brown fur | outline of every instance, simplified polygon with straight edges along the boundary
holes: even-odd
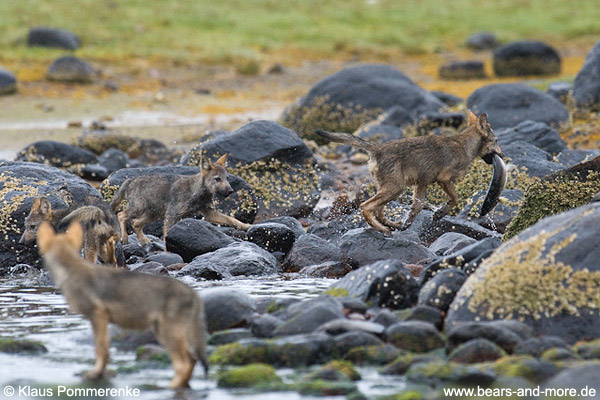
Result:
[[[418,214],[426,205],[425,198],[428,186],[433,183],[439,184],[450,200],[435,212],[434,218],[439,219],[448,213],[458,202],[458,196],[455,190],[455,181],[465,173],[476,158],[495,153],[502,156],[496,137],[488,122],[486,113],[478,117],[469,111],[467,128],[458,134],[448,137],[432,135],[400,139],[378,145],[370,143],[350,134],[316,131],[320,135],[333,141],[347,143],[365,150],[370,154],[370,167],[377,184],[377,194],[361,204],[360,208],[363,216],[369,225],[386,234],[390,234],[390,228],[399,229],[406,229],[413,223]],[[388,220],[383,213],[385,205],[399,196],[407,186],[414,186],[413,201],[409,215],[404,224]]]
[[[78,252],[83,243],[83,230],[78,222],[72,222],[65,234],[56,234],[50,223],[44,222],[37,231],[37,241],[40,251],[44,257],[44,264],[61,290],[73,311],[79,313],[91,321],[94,335],[96,361],[94,369],[85,375],[90,379],[100,379],[104,374],[109,357],[108,323],[112,322],[125,329],[154,329],[157,339],[167,348],[176,374],[170,383],[170,387],[187,387],[197,361],[201,361],[207,371],[208,365],[205,340],[205,326],[203,304],[194,290],[179,280],[172,278],[105,268],[94,268],[94,265],[82,259]]]
[[[158,220],[163,219],[163,241],[169,228],[182,219],[196,212],[200,212],[206,220],[212,223],[232,226],[238,229],[247,230],[250,225],[216,211],[212,206],[213,196],[218,193],[224,196],[230,195],[233,191],[228,181],[228,173],[226,167],[226,154],[213,163],[207,157],[203,156],[201,162],[201,172],[192,176],[179,176],[162,174],[150,176],[144,176],[127,179],[117,192],[111,204],[112,208],[116,211],[123,200],[127,201],[126,209],[117,214],[121,225],[123,243],[127,243],[126,222],[131,220],[133,229],[142,245],[147,245],[150,241],[143,232],[143,228],[149,223]]]
[[[119,230],[115,230],[107,220],[106,214],[98,207],[90,205],[83,206],[72,211],[69,208],[65,209],[53,210],[51,204],[47,198],[43,197],[34,198],[32,207],[29,214],[25,220],[25,229],[20,239],[20,243],[25,244],[31,243],[35,238],[40,225],[44,222],[48,222],[59,229],[65,227],[74,221],[78,221],[83,225],[84,233],[83,248],[85,259],[93,263],[98,262],[98,255],[105,264],[117,265],[115,253],[116,242],[120,240]]]

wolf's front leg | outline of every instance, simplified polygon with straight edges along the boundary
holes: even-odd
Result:
[[[93,330],[96,356],[96,362],[93,370],[86,373],[84,378],[96,380],[103,377],[105,369],[109,359],[109,339],[108,332],[109,314],[105,309],[97,307],[94,311],[91,320]]]
[[[207,221],[217,224],[231,226],[241,230],[247,231],[251,226],[251,225],[242,222],[234,218],[211,209],[207,210],[202,212],[202,213]]]

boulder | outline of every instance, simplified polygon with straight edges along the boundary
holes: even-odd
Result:
[[[182,264],[184,261],[180,255],[174,253],[163,251],[158,251],[160,252],[155,252],[149,255],[145,259],[145,261],[150,262],[157,262],[166,267],[170,265],[177,264]]]
[[[311,151],[296,133],[272,121],[253,121],[233,132],[219,135],[195,148],[182,158],[182,165],[199,165],[201,152],[214,159],[226,153],[230,172],[246,180],[259,199],[257,220],[263,220],[275,216],[304,216],[310,213],[320,198],[319,175],[316,169],[316,161]]]
[[[573,84],[568,82],[553,82],[547,87],[546,93],[554,97],[562,103],[566,104],[573,89]]]
[[[207,221],[188,218],[180,221],[168,230],[166,240],[166,249],[181,256],[184,262],[190,262],[197,256],[215,251],[234,243],[233,239],[223,233],[213,225]]]
[[[347,332],[356,331],[365,332],[380,336],[384,333],[385,329],[383,325],[374,322],[344,319],[336,319],[331,321],[330,321],[323,324],[316,329],[317,332],[325,332],[332,335],[340,335]]]
[[[446,341],[433,324],[420,321],[402,321],[394,324],[386,328],[385,335],[388,342],[400,349],[418,353],[428,352],[436,349],[445,347]]]
[[[98,161],[95,155],[89,151],[75,146],[60,142],[48,140],[34,142],[23,149],[19,151],[15,157],[15,161],[24,161],[42,163],[61,168],[66,168],[76,165],[97,163]]]
[[[418,304],[423,305],[428,305],[439,309],[444,312],[447,312],[455,296],[466,280],[467,276],[463,271],[455,269],[447,269],[439,272],[423,286],[419,293]]]
[[[494,361],[502,357],[506,356],[506,352],[500,347],[491,341],[484,338],[475,338],[477,339],[472,339],[460,345],[449,354],[449,361],[452,362],[467,364],[478,363],[489,361]]]
[[[252,314],[256,311],[256,306],[253,299],[249,296],[241,291],[223,287],[216,287],[212,288],[206,288],[199,292],[202,301],[203,301],[206,319],[207,329],[210,332],[218,331],[245,326],[250,321]]]
[[[532,144],[522,141],[516,141],[502,147],[503,154],[509,158],[510,162],[523,169],[529,176],[542,177],[564,169],[563,165],[553,162],[551,154],[548,153]]]
[[[97,74],[93,67],[88,62],[73,56],[64,56],[55,60],[48,68],[46,75],[46,79],[53,81],[76,83],[90,83],[95,79]]]
[[[247,237],[249,241],[261,247],[270,252],[279,252],[287,254],[295,243],[295,234],[290,228],[283,224],[271,222],[265,223],[253,225],[247,232]]]
[[[14,74],[0,67],[0,95],[3,95],[15,93],[17,90],[17,82],[16,78]]]
[[[404,320],[407,321],[421,321],[430,323],[434,325],[439,331],[443,331],[443,327],[445,314],[438,308],[426,305],[418,305],[411,308],[409,313]]]
[[[326,240],[312,234],[305,234],[296,239],[291,250],[288,254],[283,263],[286,270],[297,271],[304,267],[320,264],[330,261],[339,261],[341,254],[339,248]]]
[[[467,246],[476,242],[476,240],[460,233],[452,232],[447,232],[442,235],[437,239],[429,246],[429,250],[440,256],[451,254]]]
[[[592,399],[600,393],[600,363],[594,363],[590,365],[580,365],[565,369],[544,382],[542,388],[542,392],[547,393],[567,393],[564,388],[573,389],[577,393],[581,393],[588,399]],[[591,390],[595,390],[595,394],[591,394]],[[555,389],[551,392],[549,389]]]
[[[495,34],[490,32],[481,32],[472,35],[468,37],[465,44],[469,48],[475,50],[485,50],[492,49],[500,45]]]
[[[580,163],[583,163],[591,160],[599,156],[600,156],[600,150],[594,149],[581,149],[577,150],[569,149],[565,149],[559,153],[556,157],[557,162],[563,165],[568,168]]]
[[[2,233],[0,241],[0,275],[8,273],[9,268],[17,264],[24,263],[34,266],[38,265],[39,255],[36,248],[30,245],[23,245],[18,243],[24,228],[25,217],[29,214],[33,201],[33,197],[46,196],[54,209],[66,208],[72,205],[87,205],[91,197],[100,201],[100,196],[96,189],[82,179],[57,168],[42,164],[26,162],[5,162],[0,164],[0,224]]]
[[[65,30],[47,27],[34,27],[29,30],[27,41],[28,46],[36,46],[58,48],[69,50],[75,50],[79,48],[80,42],[78,36],[69,31]]]
[[[527,120],[520,123],[512,128],[498,129],[495,132],[498,138],[498,142],[504,151],[504,146],[519,141],[525,141],[547,152],[555,155],[568,148],[567,145],[561,137],[558,131],[541,122]]]
[[[345,296],[353,297],[368,303],[378,306],[393,308],[406,308],[411,306],[416,303],[418,292],[418,283],[404,266],[404,263],[397,260],[382,260],[370,265],[364,266],[348,274],[343,278],[333,284],[329,290],[330,292],[339,294]]]
[[[445,323],[448,330],[467,321],[482,320],[512,319],[524,321],[539,335],[556,335],[571,343],[590,337],[596,337],[600,334],[599,311],[600,298],[596,289],[600,282],[600,229],[600,204],[593,203],[544,219],[519,234],[494,252],[467,280],[456,296]]]
[[[533,336],[532,330],[526,325],[517,321],[511,320],[506,321],[502,320],[498,321],[468,322],[459,324],[455,326],[447,326],[447,333],[450,347],[454,348],[461,344],[476,338],[483,338],[493,342],[511,354],[515,351],[519,343],[529,339]]]
[[[214,270],[235,276],[261,276],[274,274],[282,272],[274,256],[263,249],[252,243],[246,242],[240,242],[231,244],[212,252],[203,254],[196,257],[186,266],[179,271],[179,275],[188,275],[201,278],[200,273],[204,274],[207,269]]]
[[[496,75],[501,77],[512,76],[545,75],[559,74],[561,69],[561,60],[556,50],[547,44],[539,41],[518,41],[502,46],[494,51],[493,62],[493,68]]]
[[[569,122],[569,114],[565,106],[552,96],[541,91],[519,83],[501,83],[481,87],[471,94],[467,100],[467,108],[478,114],[485,112],[493,129],[496,129],[515,126],[524,121],[528,120],[542,122],[552,127],[558,127]]]
[[[400,106],[412,115],[417,116],[424,111],[436,111],[444,105],[434,96],[417,85],[404,74],[390,66],[374,64],[366,64],[347,68],[323,79],[310,89],[307,94],[285,110],[281,118],[282,123],[305,137],[314,138],[313,129],[322,129],[334,131],[352,132],[364,123],[374,119],[384,111],[393,106]]]
[[[98,164],[104,167],[108,172],[110,174],[120,169],[130,167],[130,161],[128,158],[126,153],[118,149],[112,148],[102,153],[98,158]]]
[[[257,200],[254,193],[246,181],[234,175],[230,174],[228,178],[230,184],[235,191],[226,198],[220,195],[215,195],[213,205],[216,210],[231,216],[243,222],[252,223],[256,215],[257,205]],[[199,168],[195,167],[167,166],[157,166],[159,167],[135,168],[128,168],[119,170],[109,176],[100,186],[100,191],[105,199],[110,202],[116,192],[126,179],[141,176],[160,174],[175,175],[183,175],[187,176],[196,174],[200,172]],[[162,221],[157,225],[158,234],[162,236]],[[185,217],[198,217],[202,215],[198,212]]]
[[[357,330],[346,332],[338,335],[334,337],[335,344],[340,354],[344,355],[353,349],[358,347],[375,346],[379,346],[383,345],[383,341],[379,338],[373,334],[365,331]]]
[[[267,223],[275,223],[284,225],[291,229],[294,234],[295,239],[298,239],[302,235],[306,234],[306,231],[300,222],[296,218],[288,216],[281,216],[277,217],[274,217],[262,222]]]
[[[440,79],[451,80],[458,80],[481,79],[486,78],[483,61],[453,61],[444,64],[439,67],[439,75]]]
[[[453,107],[461,104],[465,101],[462,98],[455,96],[451,94],[440,91],[431,91],[431,94],[438,98],[438,99],[446,105],[450,107]]]
[[[331,261],[320,264],[304,267],[298,271],[300,275],[315,278],[328,278],[332,279],[336,278],[340,278],[352,271],[352,267],[348,264],[343,262],[335,261]]]
[[[339,310],[331,309],[325,305],[318,305],[308,308],[295,315],[276,328],[273,333],[274,336],[285,336],[312,332],[320,326],[330,321],[343,318],[343,314]]]
[[[433,112],[429,112],[421,115],[417,123],[417,132],[421,135],[426,135],[440,127],[447,127],[457,129],[465,122],[465,115],[462,113],[451,113]]]
[[[564,340],[559,337],[553,336],[543,336],[539,337],[536,337],[520,342],[515,350],[515,354],[523,354],[530,355],[534,357],[539,358],[546,351],[553,348],[567,348],[568,344]]]
[[[572,95],[578,107],[586,109],[599,110],[598,106],[600,103],[600,40],[593,47],[586,57],[584,64],[576,76],[573,85],[573,91]]]

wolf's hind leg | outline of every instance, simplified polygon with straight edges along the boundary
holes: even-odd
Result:
[[[390,191],[388,190],[381,190],[374,196],[361,204],[359,208],[366,222],[375,229],[387,235],[391,234],[390,230],[379,217],[382,217],[384,206],[391,201],[398,197],[401,192],[402,186],[399,190]]]
[[[212,209],[211,209],[202,212],[202,213],[207,221],[213,223],[223,225],[231,226],[241,230],[247,231],[252,225],[244,223],[234,218],[229,216],[221,213]]]
[[[93,330],[95,346],[96,360],[95,365],[93,370],[85,374],[86,379],[99,379],[103,377],[105,369],[109,359],[109,338],[108,333],[109,313],[103,308],[97,307],[94,311],[91,320]]]
[[[142,217],[137,218],[132,221],[132,227],[137,236],[139,240],[141,245],[144,246],[151,242],[149,238],[144,234],[143,229],[151,220],[144,215],[140,216]]]
[[[427,191],[427,186],[421,186],[417,185],[419,186],[415,186],[413,194],[413,202],[407,219],[404,223],[402,229],[404,230],[411,226],[414,221],[423,208],[426,203],[425,198]]]
[[[175,374],[171,381],[169,387],[174,388],[189,387],[189,381],[192,376],[196,361],[190,353],[188,342],[186,336],[186,327],[173,321],[164,320],[159,322],[158,333],[158,339],[164,345],[168,352],[171,359]]]
[[[118,218],[121,229],[121,240],[122,244],[128,244],[128,237],[126,228],[126,224],[128,219],[127,211],[125,210],[118,213]]]

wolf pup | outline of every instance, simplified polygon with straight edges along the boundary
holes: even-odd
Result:
[[[505,165],[500,161],[503,156],[501,150],[497,143],[497,138],[488,121],[487,114],[482,114],[478,117],[469,111],[468,116],[468,127],[458,134],[448,137],[442,137],[431,135],[394,140],[383,144],[374,144],[347,133],[336,133],[319,130],[314,131],[319,135],[334,142],[346,143],[367,151],[370,156],[369,166],[377,185],[377,193],[373,197],[362,203],[360,207],[363,217],[369,225],[385,234],[390,234],[390,229],[406,229],[412,224],[419,213],[426,205],[427,187],[433,183],[438,183],[448,197],[449,201],[435,211],[434,219],[439,219],[446,215],[458,202],[458,196],[455,190],[455,181],[465,173],[476,158],[481,157],[488,163],[494,162],[494,167]],[[408,217],[404,223],[391,221],[384,216],[384,208],[387,203],[398,198],[407,186],[414,186],[413,201]],[[501,191],[495,190],[498,196]]]
[[[93,328],[96,358],[94,369],[85,375],[90,379],[99,379],[103,376],[109,357],[109,346],[108,323],[114,323],[123,328],[130,329],[153,329],[159,342],[163,344],[169,353],[175,373],[169,387],[187,387],[197,360],[202,363],[206,373],[208,369],[208,361],[206,353],[204,309],[201,300],[193,289],[175,278],[165,277],[106,268],[95,268],[93,264],[82,259],[79,254],[83,239],[82,226],[77,222],[70,223],[66,234],[55,234],[54,230],[48,222],[43,222],[37,233],[37,242],[44,259],[44,264],[63,293],[71,309],[90,320]]]
[[[149,223],[159,219],[163,219],[163,240],[166,240],[167,231],[176,223],[187,216],[199,211],[210,223],[233,226],[238,229],[247,230],[251,225],[242,222],[234,218],[213,210],[213,196],[217,193],[226,197],[234,192],[228,181],[228,173],[226,167],[226,155],[222,155],[214,164],[204,155],[201,159],[201,172],[192,176],[182,176],[162,174],[132,178],[126,180],[119,189],[111,202],[111,206],[115,212],[123,200],[128,201],[125,210],[118,213],[118,218],[121,225],[123,244],[127,243],[126,221],[132,220],[132,227],[143,247],[151,242],[143,232],[143,228]]]
[[[78,221],[83,225],[84,231],[83,249],[85,259],[93,263],[97,262],[99,255],[104,263],[116,265],[115,247],[116,242],[120,240],[120,233],[111,226],[107,220],[105,213],[98,207],[89,205],[78,208],[72,211],[69,208],[65,209],[53,210],[50,201],[44,197],[38,197],[34,199],[32,207],[29,214],[25,220],[25,229],[20,239],[19,243],[24,244],[29,244],[34,240],[38,229],[42,222],[46,221],[61,230],[67,226],[73,221]]]

